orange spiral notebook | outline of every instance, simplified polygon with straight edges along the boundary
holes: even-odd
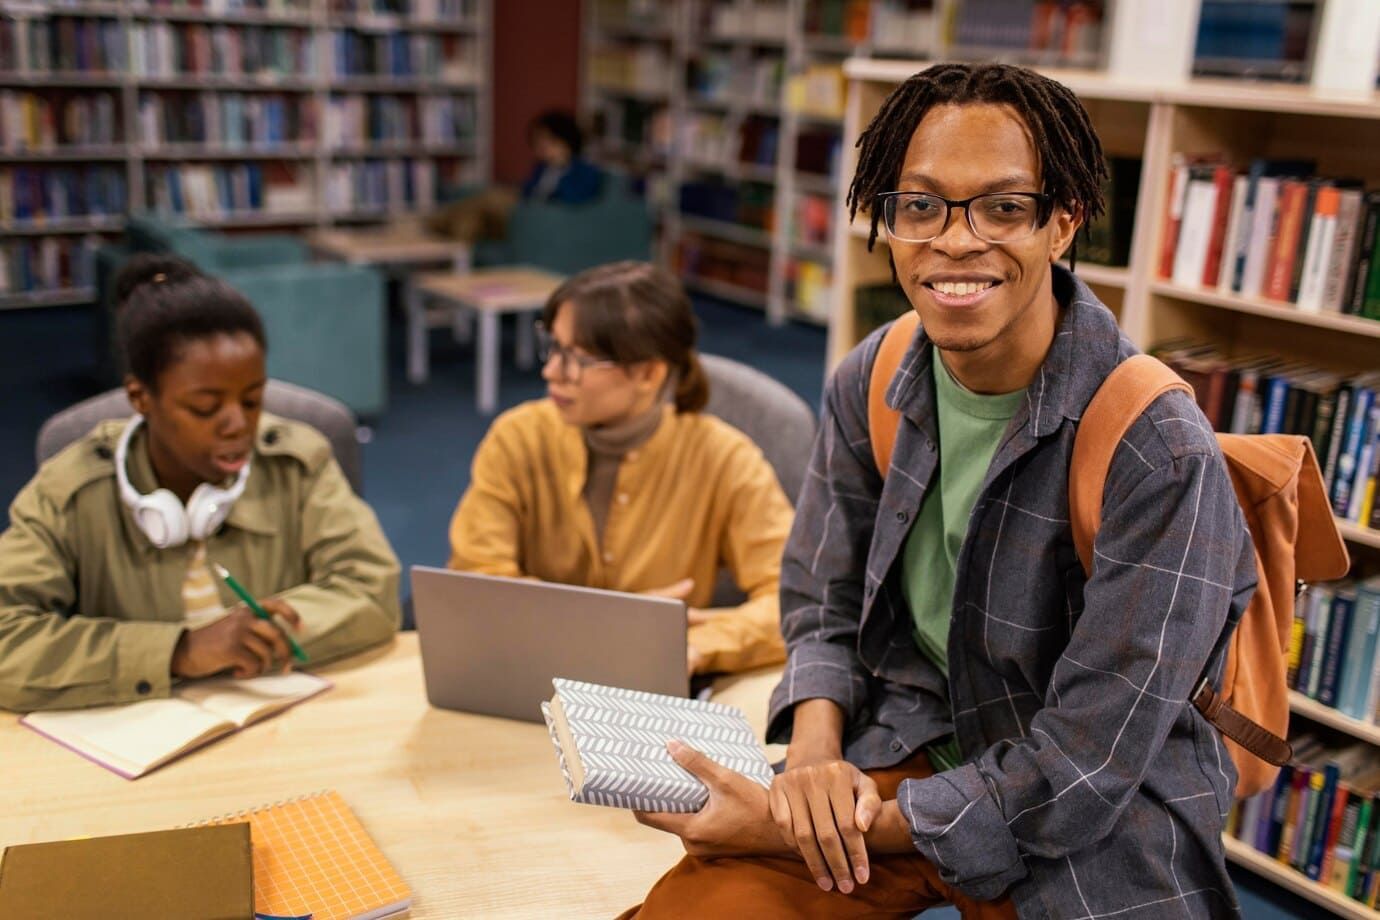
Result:
[[[337,792],[328,791],[206,821],[202,825],[250,823],[255,911],[257,918],[310,918],[314,920],[378,920],[405,916],[411,905],[411,892]]]

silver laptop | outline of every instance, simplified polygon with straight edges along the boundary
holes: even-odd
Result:
[[[686,607],[682,601],[536,581],[480,575],[422,566],[411,567],[413,602],[428,701],[436,707],[529,721],[541,722],[540,703],[551,698],[553,676],[670,695],[687,696],[690,687],[687,674]]]

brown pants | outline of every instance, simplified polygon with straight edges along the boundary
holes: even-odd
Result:
[[[977,902],[942,881],[935,866],[918,853],[875,857],[870,860],[870,880],[848,895],[820,890],[802,860],[775,857],[704,859],[686,856],[654,885],[643,904],[622,914],[619,920],[677,920],[681,918],[708,918],[722,920],[739,917],[908,918],[931,907],[953,903],[966,920],[1014,920],[1016,911],[1007,897],[995,902]],[[893,799],[901,780],[933,775],[927,759],[920,753],[897,767],[869,772],[884,799]]]

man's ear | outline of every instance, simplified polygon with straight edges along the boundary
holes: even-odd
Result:
[[[1074,241],[1076,234],[1083,224],[1083,212],[1077,208],[1070,211],[1060,207],[1056,207],[1050,219],[1053,230],[1050,248],[1050,263],[1056,262],[1062,258]]]
[[[144,384],[131,374],[126,374],[123,384],[128,399],[135,412],[141,415],[147,415],[152,399],[150,392]]]

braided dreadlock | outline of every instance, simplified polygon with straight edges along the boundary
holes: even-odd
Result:
[[[1043,191],[1052,201],[1038,215],[1041,227],[1050,218],[1054,204],[1082,216],[1084,228],[1104,212],[1102,184],[1108,173],[1100,141],[1085,108],[1067,87],[1029,69],[1010,65],[948,63],[935,65],[910,77],[890,94],[857,143],[859,150],[857,166],[847,197],[850,221],[861,208],[870,212],[869,251],[877,240],[880,208],[872,207],[878,195],[896,189],[904,154],[916,128],[931,108],[938,105],[980,103],[1009,105],[1022,117],[1031,135],[1043,178]]]

